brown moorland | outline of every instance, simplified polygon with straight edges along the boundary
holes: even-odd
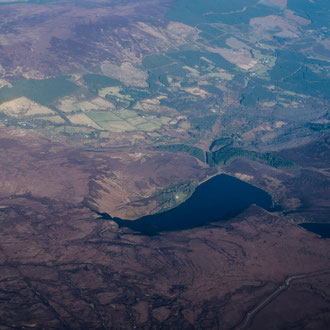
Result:
[[[150,237],[136,235],[128,230],[118,229],[110,221],[95,219],[87,207],[27,196],[2,199],[0,212],[1,262],[0,297],[1,301],[0,324],[2,328],[94,328],[107,329],[120,328],[223,329],[242,328],[238,325],[261,303],[270,296],[271,298],[248,325],[255,329],[262,329],[263,322],[269,323],[269,329],[318,325],[318,329],[326,329],[330,319],[328,274],[330,267],[330,251],[328,242],[290,223],[288,218],[275,216],[253,206],[238,217],[226,223],[179,232]],[[306,275],[311,277],[293,280],[287,288],[281,289],[286,279],[294,275]],[[301,304],[301,298],[309,302]],[[279,289],[277,296],[272,294]]]

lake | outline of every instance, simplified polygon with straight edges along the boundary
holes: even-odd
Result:
[[[255,204],[269,211],[272,207],[272,201],[271,197],[267,192],[231,176],[221,174],[212,178],[198,186],[190,198],[181,204],[174,208],[164,212],[145,216],[133,221],[114,218],[105,213],[99,213],[103,219],[110,219],[114,221],[121,227],[126,227],[145,235],[154,235],[162,232],[183,230],[206,225],[212,222],[228,219],[240,213],[252,204]]]
[[[323,238],[330,238],[330,224],[328,223],[303,223],[299,225],[308,231],[312,232],[322,237]]]

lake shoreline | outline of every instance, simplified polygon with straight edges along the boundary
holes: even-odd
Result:
[[[201,182],[190,197],[182,203],[171,209],[163,212],[145,216],[135,220],[127,220],[114,217],[106,213],[96,212],[102,219],[115,221],[119,227],[126,227],[145,235],[151,236],[156,235],[162,232],[183,230],[206,225],[215,222],[227,220],[236,216],[253,204],[257,205],[269,211],[273,210],[273,202],[271,196],[263,190],[232,176],[225,174],[215,174]]]

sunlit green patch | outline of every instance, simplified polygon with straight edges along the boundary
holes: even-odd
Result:
[[[141,116],[135,116],[137,117],[128,118],[125,120],[129,123],[135,126],[140,125],[148,122],[147,121],[147,120]]]
[[[137,115],[138,114],[134,111],[125,109],[121,109],[117,111],[114,112],[121,118],[126,119],[131,118],[135,118]]]
[[[101,111],[91,111],[86,113],[86,115],[94,121],[98,123],[98,124],[103,122],[110,121],[121,121],[122,119],[118,116],[112,112],[108,111],[107,112]]]
[[[149,122],[144,123],[136,126],[139,130],[150,131],[152,131],[160,128],[160,125],[156,125],[156,124],[149,121]]]
[[[103,122],[98,122],[98,124],[106,130],[114,132],[131,131],[133,131],[137,129],[126,121],[105,121]]]

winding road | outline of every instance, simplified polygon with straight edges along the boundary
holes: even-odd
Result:
[[[240,330],[247,329],[247,328],[254,316],[268,304],[283,292],[289,287],[291,282],[295,280],[318,276],[330,273],[330,269],[325,269],[325,270],[304,274],[298,275],[294,275],[290,276],[282,282],[282,284],[274,291],[264,299],[256,306],[251,310],[247,312],[244,318],[237,326],[232,329],[235,330]]]

